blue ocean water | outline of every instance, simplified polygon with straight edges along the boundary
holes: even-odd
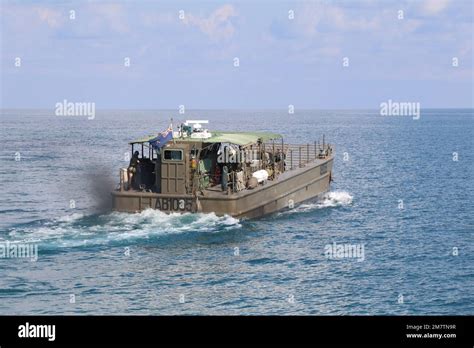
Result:
[[[335,149],[334,183],[323,198],[302,204],[293,209],[254,220],[240,220],[208,214],[169,215],[149,210],[137,215],[109,212],[110,191],[118,181],[118,168],[126,166],[125,153],[129,150],[128,141],[166,129],[170,116],[179,121],[183,116],[170,111],[98,111],[93,121],[83,117],[59,117],[46,110],[3,110],[1,120],[1,159],[0,241],[38,243],[38,260],[0,258],[0,314],[256,314],[299,315],[474,314],[474,166],[474,113],[472,109],[440,110],[423,110],[419,120],[400,116],[383,117],[376,110],[298,111],[292,115],[279,111],[187,111],[185,118],[209,119],[211,129],[272,131],[282,133],[290,143],[311,142],[324,134]],[[364,246],[364,258],[328,259],[324,249],[334,243]]]

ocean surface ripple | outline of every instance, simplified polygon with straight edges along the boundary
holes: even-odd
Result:
[[[419,121],[406,117],[383,117],[371,110],[299,111],[296,121],[277,111],[187,111],[187,118],[210,119],[211,129],[258,130],[283,133],[290,143],[311,142],[325,134],[327,140],[334,144],[336,154],[332,188],[321,197],[280,212],[252,220],[240,220],[227,216],[219,217],[214,214],[166,214],[152,210],[131,214],[110,211],[110,192],[117,183],[118,168],[126,166],[127,141],[166,128],[170,111],[99,111],[94,120],[55,117],[50,111],[2,111],[3,147],[0,151],[2,196],[0,206],[0,245],[26,243],[38,246],[37,260],[3,257],[0,249],[0,314],[144,314],[148,315],[243,314],[305,315],[474,314],[474,249],[473,110],[425,110]],[[358,247],[358,255],[328,256],[328,251],[342,245]]]

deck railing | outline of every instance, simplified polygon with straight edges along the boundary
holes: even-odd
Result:
[[[266,142],[262,144],[261,150],[265,153],[271,154],[273,158],[273,162],[268,156],[266,160],[259,160],[257,166],[252,168],[248,167],[244,167],[244,177],[247,177],[257,170],[264,169],[273,169],[268,180],[272,180],[279,174],[289,170],[303,167],[317,159],[323,159],[331,155],[333,150],[331,145],[326,143],[323,136],[323,140],[305,144],[289,144],[281,142]],[[194,193],[197,191],[201,191],[205,188],[202,186],[203,180],[208,176],[210,180],[210,173],[195,173],[191,179],[191,185],[188,193]],[[232,192],[237,192],[236,187],[236,173],[231,171],[228,175],[228,186],[232,187]],[[283,155],[284,160],[277,161],[276,158]],[[225,189],[224,191],[230,192]]]
[[[332,151],[331,145],[324,142],[319,142],[317,141],[313,143],[299,144],[265,143],[265,150],[277,155],[280,149],[284,154],[285,162],[285,169],[279,171],[290,170],[303,167],[307,164],[314,161],[316,159],[321,159],[331,155]]]

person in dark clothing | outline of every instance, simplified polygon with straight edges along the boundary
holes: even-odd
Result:
[[[281,171],[284,171],[285,169],[285,162],[286,156],[284,152],[283,153],[281,149],[278,149],[276,154],[275,156],[275,160],[276,168]],[[280,163],[283,162],[283,164]]]
[[[140,164],[139,157],[139,151],[135,151],[130,161],[128,169],[128,189],[130,189],[131,188],[132,180],[133,177],[136,172],[138,164],[139,162]]]

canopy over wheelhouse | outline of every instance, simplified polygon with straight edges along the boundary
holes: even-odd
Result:
[[[187,142],[219,143],[230,143],[245,147],[249,145],[256,144],[258,141],[265,142],[273,140],[282,139],[282,135],[276,133],[266,132],[241,132],[219,131],[212,131],[211,136],[207,138],[180,137],[178,132],[174,132],[173,139],[174,141]],[[137,144],[148,143],[157,136],[155,135],[152,135],[145,137],[129,142],[130,145]]]

